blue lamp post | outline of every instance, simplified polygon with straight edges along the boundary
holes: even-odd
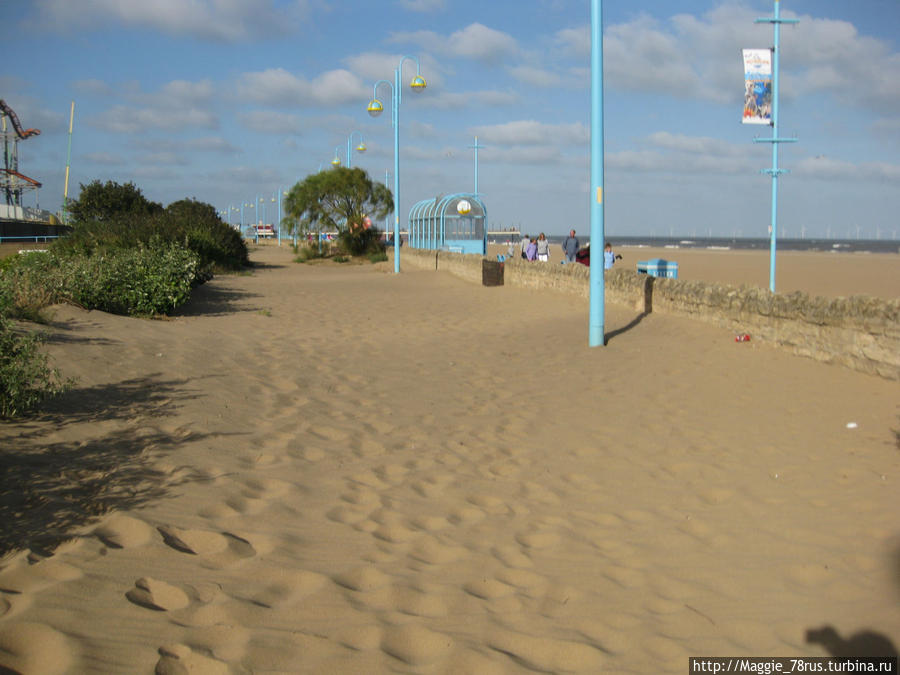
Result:
[[[776,254],[778,229],[777,224],[778,178],[781,173],[787,173],[788,170],[779,168],[778,161],[778,151],[780,143],[798,142],[798,138],[791,138],[779,137],[779,82],[780,44],[780,27],[781,23],[790,24],[797,24],[798,20],[781,18],[779,0],[774,0],[774,16],[769,18],[758,18],[755,23],[771,23],[774,27],[774,39],[772,69],[772,137],[755,139],[755,142],[772,143],[772,168],[762,171],[771,175],[772,181],[772,189],[770,239],[770,291],[775,294],[776,288]]]
[[[383,83],[392,87],[392,124],[394,131],[394,235],[394,273],[400,273],[400,239],[399,222],[400,204],[399,169],[399,110],[402,99],[401,78],[403,62],[408,58],[416,62],[416,75],[411,81],[410,86],[414,92],[422,92],[426,87],[426,81],[419,75],[419,62],[415,57],[403,56],[395,70],[395,80],[393,86],[388,80],[378,80],[373,87],[373,98],[367,106],[367,110],[372,117],[377,117],[385,110],[382,103],[377,97],[377,87]]]
[[[591,229],[590,283],[589,288],[589,347],[605,345],[604,318],[605,309],[604,250],[604,221],[603,198],[604,177],[603,110],[603,81],[602,0],[592,0],[591,9],[592,20],[591,27],[591,61],[592,83],[591,128]]]
[[[331,161],[332,166],[335,168],[339,167],[341,164],[341,158],[340,160],[339,154],[338,147],[335,148],[335,153],[334,157]]]
[[[354,130],[356,131],[351,132],[347,140],[347,167],[352,169],[352,139],[354,134],[359,134],[359,143],[355,148],[359,153],[365,152],[367,148],[363,140],[361,132]]]

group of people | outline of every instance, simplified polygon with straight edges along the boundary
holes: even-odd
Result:
[[[530,261],[534,261],[549,262],[549,242],[543,232],[537,238],[529,237],[527,234],[523,236],[520,246],[520,252],[521,258]],[[513,256],[513,245],[511,242],[509,253]]]
[[[522,237],[520,248],[520,257],[531,262],[537,260],[544,262],[549,261],[549,242],[543,232],[536,238],[531,238],[527,234]],[[563,264],[579,262],[589,265],[589,247],[582,248],[573,228],[561,244],[564,256]],[[622,256],[614,253],[610,243],[606,243],[604,253],[604,269],[611,269],[614,265],[616,260],[621,260]],[[514,245],[510,243],[508,252],[511,257],[514,253]]]

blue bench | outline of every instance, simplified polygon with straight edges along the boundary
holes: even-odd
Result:
[[[651,276],[669,278],[678,278],[678,263],[657,258],[645,261],[639,261],[637,264],[637,273],[647,274]]]

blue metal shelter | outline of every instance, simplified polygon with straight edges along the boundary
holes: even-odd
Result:
[[[457,193],[417,202],[411,209],[409,215],[409,245],[414,248],[419,248],[485,255],[487,251],[487,215],[485,206],[477,195],[470,193]],[[468,210],[463,203],[463,201],[468,203]]]

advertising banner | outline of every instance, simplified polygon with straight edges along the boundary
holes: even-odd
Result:
[[[743,49],[743,56],[745,79],[745,94],[743,114],[743,123],[771,125],[772,101],[772,53],[770,49]]]

